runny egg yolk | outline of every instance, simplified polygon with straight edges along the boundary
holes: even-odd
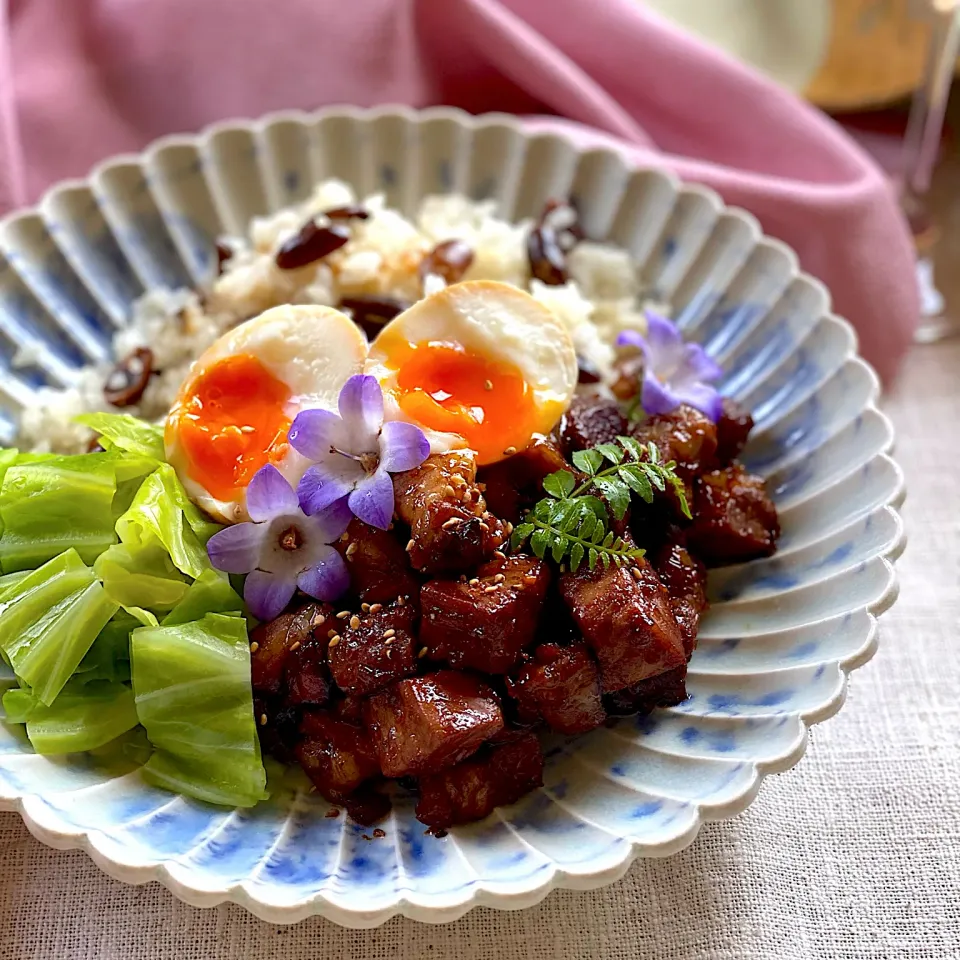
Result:
[[[506,362],[468,353],[459,345],[435,342],[407,345],[402,357],[391,356],[393,362],[398,362],[396,399],[404,414],[418,424],[437,431],[458,434],[465,439],[469,447],[477,451],[479,464],[491,463],[526,447],[536,429],[537,411],[533,394],[517,367]]]
[[[267,463],[279,461],[287,450],[286,436],[291,423],[284,410],[291,396],[289,388],[269,372],[259,359],[251,355],[232,355],[205,367],[191,382],[189,395],[183,396],[168,419],[166,428],[168,442],[173,430],[186,458],[187,474],[214,497],[226,501],[236,498],[238,488],[245,488],[256,472]]]

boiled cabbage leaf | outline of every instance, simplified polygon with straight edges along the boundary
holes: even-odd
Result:
[[[129,508],[116,522],[116,531],[122,542],[129,547],[140,548],[148,546],[152,536],[163,545],[177,569],[196,580],[204,571],[212,569],[206,550],[206,541],[222,527],[206,518],[188,498],[173,468],[167,464],[161,464],[141,485]]]
[[[115,414],[99,412],[75,416],[74,421],[90,428],[99,435],[101,445],[106,450],[118,450],[130,454],[135,454],[161,462],[165,460],[163,427],[126,414]]]
[[[241,617],[210,613],[194,622],[139,628],[131,634],[132,678],[138,716],[156,750],[143,769],[144,776],[156,785],[214,803],[248,807],[266,797],[265,779],[253,709],[247,625]]]
[[[118,610],[118,605],[107,596],[92,570],[84,564],[75,550],[69,550],[0,592],[0,647],[19,680],[27,684],[42,703],[51,704],[84,657],[105,625]]]
[[[138,722],[132,690],[126,684],[97,681],[81,685],[72,680],[63,690],[52,705],[46,705],[27,690],[10,690],[2,697],[7,723],[25,722],[27,735],[37,754],[58,754],[87,751],[102,746],[136,726]]]

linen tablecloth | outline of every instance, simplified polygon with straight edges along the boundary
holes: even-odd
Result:
[[[623,960],[874,960],[958,960],[960,954],[960,490],[960,342],[915,349],[886,405],[898,428],[897,457],[906,471],[908,547],[899,565],[902,596],[882,621],[880,653],[852,677],[847,702],[839,715],[812,729],[808,753],[795,769],[766,780],[754,805],[733,820],[706,825],[693,845],[671,859],[638,861],[620,882],[595,892],[555,892],[537,907],[515,914],[478,909],[456,923],[436,928],[397,918],[373,931],[346,931],[318,917],[290,928],[265,924],[232,904],[205,911],[182,904],[157,884],[129,888],[101,874],[84,853],[51,851],[32,838],[14,813],[0,814],[0,960],[107,960],[149,957],[153,960],[298,960],[311,957],[327,960],[571,960],[584,957]]]

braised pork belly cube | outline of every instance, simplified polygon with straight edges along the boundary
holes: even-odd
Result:
[[[602,443],[613,442],[617,436],[626,434],[629,425],[621,410],[618,402],[593,396],[576,395],[561,420],[559,430],[562,448],[567,455],[573,452],[590,448]]]
[[[439,580],[428,581],[421,589],[421,614],[420,639],[431,660],[444,660],[452,666],[494,674],[504,673],[514,665],[523,649],[533,641],[550,581],[550,572],[543,561],[531,556],[517,555],[485,565],[469,581]]]
[[[414,632],[416,614],[412,604],[395,602],[385,605],[376,603],[363,610],[337,622],[335,638],[331,638],[327,653],[330,674],[338,687],[347,694],[362,697],[416,672],[417,641]]]
[[[253,698],[254,716],[257,720],[257,731],[262,753],[271,755],[282,763],[295,763],[296,759],[294,751],[301,738],[298,728],[302,711],[299,707],[285,706],[278,697],[269,697],[255,694]],[[265,716],[267,722],[262,722]]]
[[[700,618],[707,606],[706,591],[706,571],[704,565],[689,552],[683,539],[677,538],[666,542],[654,558],[654,567],[659,578],[669,593],[672,607],[683,636],[685,654],[688,660],[695,648]]]
[[[600,667],[601,685],[604,692],[621,689],[685,663],[683,637],[673,612],[668,593],[645,558],[639,558],[629,565],[604,567],[600,564],[592,571],[583,566],[575,573],[564,573],[560,579],[560,592],[584,638],[593,651]]]
[[[741,562],[771,555],[775,550],[780,528],[776,509],[768,495],[762,478],[748,474],[741,466],[735,464],[720,470],[711,471],[698,477],[693,505],[694,521],[689,533],[689,548],[710,566]]]
[[[531,733],[520,733],[497,745],[485,747],[476,755],[447,770],[425,776],[419,782],[420,796],[415,815],[423,823],[435,829],[445,828],[482,819],[492,812],[495,807],[515,802],[528,792],[542,785],[543,757],[537,737]]]
[[[528,447],[514,455],[496,463],[480,468],[477,480],[483,485],[487,508],[500,519],[516,523],[520,521],[524,509],[530,507],[543,496],[542,482],[545,477],[560,470],[576,471],[565,459],[556,440],[551,437],[535,436]]]
[[[749,435],[754,425],[753,417],[747,409],[730,398],[724,398],[722,402],[722,413],[717,425],[717,444],[716,457],[721,466],[727,466],[739,456],[746,444]]]
[[[410,527],[409,558],[413,568],[427,575],[443,572],[461,572],[469,570],[490,559],[507,537],[502,523],[487,511],[486,503],[476,481],[476,460],[471,452],[455,452],[430,456],[418,468],[394,475],[395,507],[398,518]]]
[[[327,663],[326,641],[311,638],[290,653],[285,666],[287,689],[285,701],[288,705],[312,705],[317,706],[325,704],[329,698],[330,688],[330,676]]]
[[[388,777],[417,776],[455,764],[474,753],[482,743],[500,731],[504,724],[501,708],[489,686],[475,677],[450,670],[442,670],[435,673],[401,681],[371,696],[364,705],[364,719],[370,729],[383,774]]]
[[[332,802],[341,803],[364,782],[380,775],[380,768],[370,735],[363,728],[336,718],[325,711],[309,711],[304,713],[300,728],[303,739],[296,749],[297,758],[301,766],[322,795]]]
[[[295,649],[312,636],[313,622],[317,617],[322,618],[331,608],[325,604],[308,603],[298,610],[283,614],[271,621],[258,625],[251,633],[251,678],[253,689],[259,692],[273,694],[280,692],[285,677],[285,667],[291,648]]]
[[[531,661],[520,668],[511,678],[508,689],[524,710],[538,715],[555,731],[569,735],[583,733],[600,725],[606,717],[601,701],[599,671],[587,647],[583,643],[564,648],[554,644],[543,644],[534,651]]]
[[[382,820],[390,811],[392,806],[389,796],[379,792],[374,784],[364,784],[342,802],[348,815],[355,823],[366,826],[374,824]]]
[[[372,527],[355,518],[351,522],[343,538],[334,545],[343,557],[349,570],[351,582],[351,592],[362,601],[369,603],[384,603],[395,600],[400,596],[415,598],[419,590],[419,581],[411,568],[408,556],[402,543],[390,532]]]
[[[714,464],[717,446],[717,429],[715,424],[701,412],[690,406],[682,405],[670,413],[650,417],[631,428],[631,435],[643,444],[652,442],[657,449],[663,462],[675,461],[677,475],[684,481],[688,504],[692,501],[694,480],[697,475]],[[658,495],[657,499],[666,501],[672,504],[676,513],[680,514],[679,504],[673,491],[668,490],[667,496]]]
[[[644,715],[659,707],[675,706],[688,698],[685,683],[687,668],[684,664],[657,676],[651,677],[623,690],[613,692],[605,695],[603,701],[606,711],[612,716]]]

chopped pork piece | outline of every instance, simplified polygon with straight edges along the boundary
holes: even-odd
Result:
[[[385,603],[395,600],[400,596],[415,598],[419,591],[419,581],[411,568],[409,558],[402,543],[390,532],[374,528],[354,517],[343,538],[334,545],[345,559],[351,577],[351,593],[366,603]]]
[[[555,731],[569,735],[582,733],[595,728],[604,721],[606,715],[601,703],[599,671],[587,647],[583,643],[564,648],[554,644],[544,644],[536,648],[531,661],[519,669],[509,682],[509,691],[525,711],[539,715]]]
[[[436,829],[483,819],[498,806],[514,802],[542,784],[543,758],[537,737],[531,733],[520,733],[505,742],[483,748],[481,752],[447,770],[422,777],[419,782],[420,798],[416,808],[416,816],[422,822]]]
[[[327,653],[330,672],[334,681],[341,690],[348,694],[362,697],[416,672],[417,642],[414,632],[415,610],[409,603],[394,603],[386,605],[375,604],[336,622],[336,641],[331,638]]]
[[[364,707],[365,721],[370,729],[383,773],[387,777],[417,776],[452,765],[474,753],[482,743],[500,731],[504,723],[501,709],[492,690],[478,678],[450,670],[442,670],[432,674],[401,681],[369,698]]]
[[[424,585],[421,592],[421,619],[420,639],[432,660],[444,660],[452,666],[496,674],[504,673],[514,665],[523,649],[533,641],[550,581],[550,573],[546,563],[533,557],[518,555],[483,566],[466,583],[455,580],[433,580]]]
[[[333,803],[342,802],[365,781],[380,775],[380,767],[369,733],[362,728],[337,719],[325,711],[309,711],[304,714],[300,727],[303,738],[296,751],[299,762],[320,793]]]
[[[507,537],[501,522],[490,514],[476,480],[476,461],[472,454],[464,451],[429,456],[418,468],[394,475],[396,513],[401,521],[410,527],[411,538],[407,549],[413,568],[429,576],[442,572],[461,572],[469,570],[490,559]]]
[[[499,518],[515,524],[520,520],[524,509],[530,507],[543,496],[542,480],[550,474],[562,470],[578,473],[565,459],[556,441],[552,438],[536,436],[528,447],[511,457],[480,469],[478,477],[484,488],[485,497],[489,510]]]
[[[674,706],[686,700],[688,696],[685,685],[687,666],[683,665],[660,675],[644,680],[630,687],[607,694],[603,699],[605,708],[611,716],[646,715],[656,708]]]
[[[666,542],[654,558],[654,566],[659,578],[669,592],[674,613],[683,635],[685,654],[688,660],[695,647],[700,618],[707,606],[706,591],[706,571],[704,565],[690,553],[682,539],[675,538]]]
[[[599,663],[603,692],[621,689],[685,663],[683,638],[672,609],[669,595],[644,557],[629,566],[603,568],[599,563],[592,572],[584,566],[575,573],[564,573],[560,580],[561,594]]]
[[[689,533],[689,543],[692,550],[710,566],[742,562],[774,554],[780,533],[777,511],[766,491],[763,479],[749,474],[739,465],[703,474],[698,478],[693,506],[694,521]]]
[[[575,451],[588,449],[602,443],[612,442],[619,436],[627,433],[628,424],[617,401],[587,396],[575,396],[569,408],[562,417],[559,429],[562,447],[568,455]]]
[[[730,398],[724,398],[721,418],[717,424],[717,433],[718,439],[716,455],[717,459],[722,466],[726,466],[739,456],[746,444],[749,435],[754,425],[753,417],[748,410]]]
[[[279,693],[283,683],[286,663],[291,649],[306,642],[312,636],[313,622],[317,617],[321,618],[333,609],[325,604],[308,603],[298,610],[283,614],[270,622],[261,624],[251,632],[251,675],[253,689],[259,692],[271,694]]]

